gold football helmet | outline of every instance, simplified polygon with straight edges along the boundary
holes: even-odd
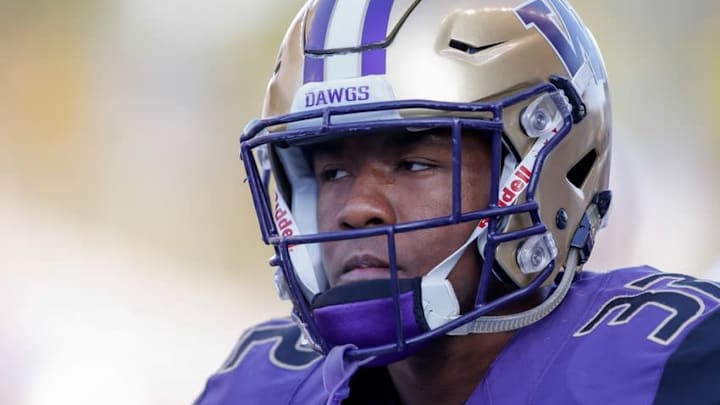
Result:
[[[353,356],[374,358],[377,365],[407,356],[427,341],[445,334],[487,333],[519,328],[541,319],[561,302],[576,272],[591,252],[595,235],[607,213],[611,196],[608,188],[611,124],[607,77],[600,52],[589,30],[565,0],[310,0],[293,21],[280,48],[276,69],[268,85],[262,119],[249,123],[241,139],[241,152],[264,240],[275,247],[276,280],[282,296],[292,298],[295,318],[319,351],[326,352],[339,345],[353,345]],[[371,136],[378,133],[421,133],[439,128],[449,133],[456,145],[454,157],[459,162],[463,136],[486,136],[492,155],[492,177],[489,190],[462,190],[460,164],[454,165],[451,212],[443,216],[402,223],[388,223],[334,232],[318,231],[317,188],[309,152],[315,145],[350,136]],[[323,243],[362,238],[384,238],[390,280],[376,280],[336,287],[329,286],[322,260]],[[464,244],[452,247],[455,251],[415,281],[397,277],[396,241],[404,233],[468,223],[476,224]],[[462,311],[448,278],[465,250],[477,248],[483,260],[473,308]],[[522,313],[495,317],[488,313],[544,287],[553,290],[540,305]],[[462,208],[462,193],[489,192],[490,205],[480,210]],[[499,297],[488,291],[498,282],[508,287]]]

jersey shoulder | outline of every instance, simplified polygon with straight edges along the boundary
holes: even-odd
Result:
[[[478,399],[492,399],[498,404],[524,403],[543,404],[562,403],[603,404],[621,402],[625,404],[720,403],[720,391],[717,386],[720,376],[720,290],[718,283],[682,274],[661,272],[651,267],[636,267],[601,273],[581,272],[561,305],[543,320],[520,331],[497,359],[488,378],[478,392]],[[527,381],[528,390],[517,390],[515,385],[505,381]],[[506,402],[497,402],[497,398],[507,398]]]
[[[294,404],[307,404],[324,403],[321,366],[323,357],[303,344],[302,334],[297,325],[289,319],[273,319],[253,327],[245,331],[220,369],[209,378],[204,390],[195,403],[197,405],[264,404],[271,403]]]
[[[631,333],[636,330],[646,334],[644,339],[638,341],[644,344],[653,343],[658,346],[675,346],[686,337],[690,331],[712,318],[720,305],[720,284],[714,281],[700,279],[686,274],[662,272],[651,267],[646,266],[616,270],[608,273],[586,273],[577,282],[575,291],[568,297],[569,307],[578,308],[579,321],[584,321],[583,325],[574,332],[573,337],[580,337],[604,331],[612,330],[614,335]]]
[[[608,337],[607,346],[616,348],[622,357],[628,359],[625,366],[634,368],[638,374],[645,373],[654,377],[653,404],[675,404],[679,403],[710,404],[720,403],[720,390],[716,387],[720,377],[720,285],[717,281],[701,279],[686,274],[663,272],[647,267],[620,270],[607,274],[610,279],[604,290],[610,293],[598,303],[595,313],[575,332],[575,336],[589,335],[600,329],[625,327],[626,331],[621,335],[617,332]],[[611,341],[624,336],[632,337],[632,342],[623,345],[621,340]]]

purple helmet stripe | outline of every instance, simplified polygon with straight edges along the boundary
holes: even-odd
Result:
[[[362,44],[363,46],[384,41],[386,38],[390,15],[393,5],[393,0],[371,0],[366,14],[362,37]],[[362,62],[362,75],[384,74],[386,70],[386,50],[383,48],[370,50],[363,53]]]
[[[309,34],[307,38],[306,52],[311,51],[324,50],[329,23],[337,0],[320,0],[317,9],[309,30]],[[306,53],[304,69],[304,83],[322,81],[324,78],[324,58],[311,56]]]
[[[316,82],[320,82],[324,80],[324,58],[305,55],[304,74],[304,83]]]
[[[325,42],[329,24],[336,1],[337,0],[320,0],[310,27],[306,47],[306,51],[316,51],[325,49]]]
[[[371,0],[366,13],[361,45],[365,46],[373,43],[377,43],[385,40],[387,35],[387,26],[388,28],[390,14],[393,6],[393,0]]]

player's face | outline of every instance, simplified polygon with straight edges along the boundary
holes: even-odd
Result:
[[[452,209],[452,179],[453,171],[452,138],[448,133],[409,132],[399,135],[375,134],[371,136],[351,136],[313,148],[313,163],[318,186],[318,221],[320,231],[350,230],[448,216]],[[389,277],[387,242],[385,236],[327,243],[322,246],[323,262],[331,287],[363,280]],[[424,275],[463,244],[471,234],[475,223],[466,223],[447,227],[397,234],[396,239],[397,264],[400,278],[410,278]],[[490,169],[491,161],[488,142],[477,135],[464,135],[462,142],[462,208],[464,212],[487,207],[490,183]],[[480,267],[477,248],[471,247],[465,253],[450,278],[464,307],[472,303]]]

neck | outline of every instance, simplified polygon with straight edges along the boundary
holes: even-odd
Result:
[[[440,404],[464,404],[473,392],[483,381],[491,365],[509,342],[516,331],[498,333],[482,334],[473,334],[462,336],[444,336],[411,357],[387,366],[392,381],[401,400],[405,404],[421,405]],[[499,311],[494,315],[516,313],[541,303],[545,291],[538,292]]]
[[[431,345],[412,357],[388,366],[389,373],[400,398],[404,404],[463,404],[484,378],[490,366],[511,338],[514,332],[483,335],[447,336]]]

